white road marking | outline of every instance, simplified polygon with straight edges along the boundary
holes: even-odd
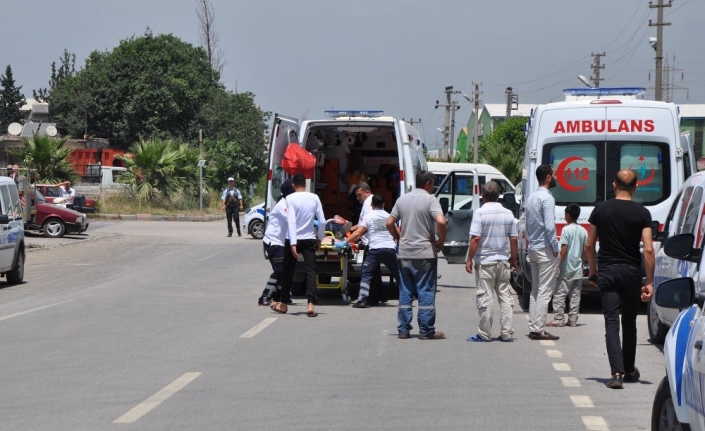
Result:
[[[555,346],[555,342],[552,340],[540,340],[540,344],[544,346]]]
[[[555,358],[560,358],[562,357],[562,353],[558,350],[546,350],[546,353],[548,357]]]
[[[229,250],[223,250],[219,252],[213,254],[199,259],[194,262],[201,262],[216,256],[225,252]]]
[[[153,409],[176,393],[202,374],[201,372],[188,372],[183,375],[156,393],[140,404],[139,404],[117,419],[112,423],[133,423],[148,413]]]
[[[0,316],[0,321],[6,320],[12,318],[26,314],[41,310],[59,305],[69,302],[73,301],[73,299],[69,299],[69,300],[62,301],[60,302],[47,305],[16,313],[9,315],[1,317]]]
[[[569,364],[565,363],[552,363],[554,370],[564,372],[570,372],[571,370],[571,368]]]
[[[582,420],[587,429],[591,431],[609,431],[609,428],[606,422],[602,417],[598,416],[582,416]]]
[[[388,334],[388,330],[382,330],[382,339],[379,344],[378,347],[377,357],[381,357],[383,353],[387,343],[389,337]]]
[[[571,395],[570,397],[575,407],[580,408],[594,408],[594,404],[589,396],[581,395]]]
[[[271,317],[263,320],[263,321],[256,325],[245,333],[240,336],[240,338],[252,338],[271,324],[278,319]]]
[[[562,384],[566,387],[581,387],[580,381],[577,378],[573,377],[560,377]]]

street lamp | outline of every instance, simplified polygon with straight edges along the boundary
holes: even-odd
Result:
[[[593,88],[589,81],[585,76],[581,75],[577,75],[577,78],[584,84],[589,88]]]

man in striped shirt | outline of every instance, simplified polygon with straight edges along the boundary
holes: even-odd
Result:
[[[517,231],[513,213],[498,203],[500,188],[498,183],[491,181],[482,186],[484,205],[474,213],[470,230],[470,246],[465,270],[471,274],[475,273],[476,285],[476,303],[480,317],[480,321],[477,334],[469,337],[467,341],[483,342],[492,341],[491,332],[494,310],[494,298],[498,298],[500,310],[501,335],[496,339],[506,342],[513,341],[514,330],[512,326],[513,300],[510,290],[510,271],[517,265]]]
[[[527,201],[525,210],[526,220],[526,227],[529,243],[528,247],[532,281],[532,287],[529,306],[530,315],[529,326],[529,338],[533,340],[556,340],[560,338],[545,331],[545,326],[549,303],[556,287],[556,272],[558,261],[559,244],[557,239],[555,223],[555,200],[549,189],[556,186],[555,172],[549,164],[541,164],[536,171],[536,175],[539,185],[538,189],[530,195]]]

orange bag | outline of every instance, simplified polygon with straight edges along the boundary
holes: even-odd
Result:
[[[290,175],[294,175],[300,173],[304,175],[306,179],[312,179],[314,175],[316,163],[316,157],[295,142],[290,142],[285,151],[282,162],[283,169]]]

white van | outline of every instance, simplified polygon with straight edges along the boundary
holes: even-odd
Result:
[[[521,261],[513,283],[515,289],[522,294],[522,306],[527,306],[531,286],[524,213],[523,209],[528,198],[538,187],[535,172],[540,164],[551,164],[556,171],[557,186],[551,190],[556,201],[556,228],[558,236],[565,225],[564,210],[569,203],[577,203],[581,208],[579,223],[587,229],[589,216],[597,203],[613,198],[612,180],[619,169],[631,168],[637,173],[639,187],[634,196],[634,200],[643,204],[651,213],[652,219],[663,224],[682,184],[695,170],[693,146],[680,136],[678,111],[675,104],[655,101],[636,100],[635,97],[644,93],[644,88],[594,89],[566,89],[566,96],[579,97],[577,100],[540,105],[534,109],[528,123],[519,218],[519,256]],[[585,279],[584,290],[595,290]]]
[[[462,163],[428,162],[428,170],[435,175],[434,191],[438,191],[438,187],[447,175],[453,171],[473,171],[477,173],[480,189],[487,181],[495,181],[502,187],[502,195],[505,193],[514,193],[515,189],[507,177],[503,175],[500,171],[488,164]],[[465,209],[469,208],[472,201],[473,193],[471,186],[473,184],[471,175],[457,175],[456,206],[452,209]],[[437,196],[440,198],[450,195],[447,185]],[[465,194],[465,199],[460,198]],[[465,185],[464,190],[461,185]]]

